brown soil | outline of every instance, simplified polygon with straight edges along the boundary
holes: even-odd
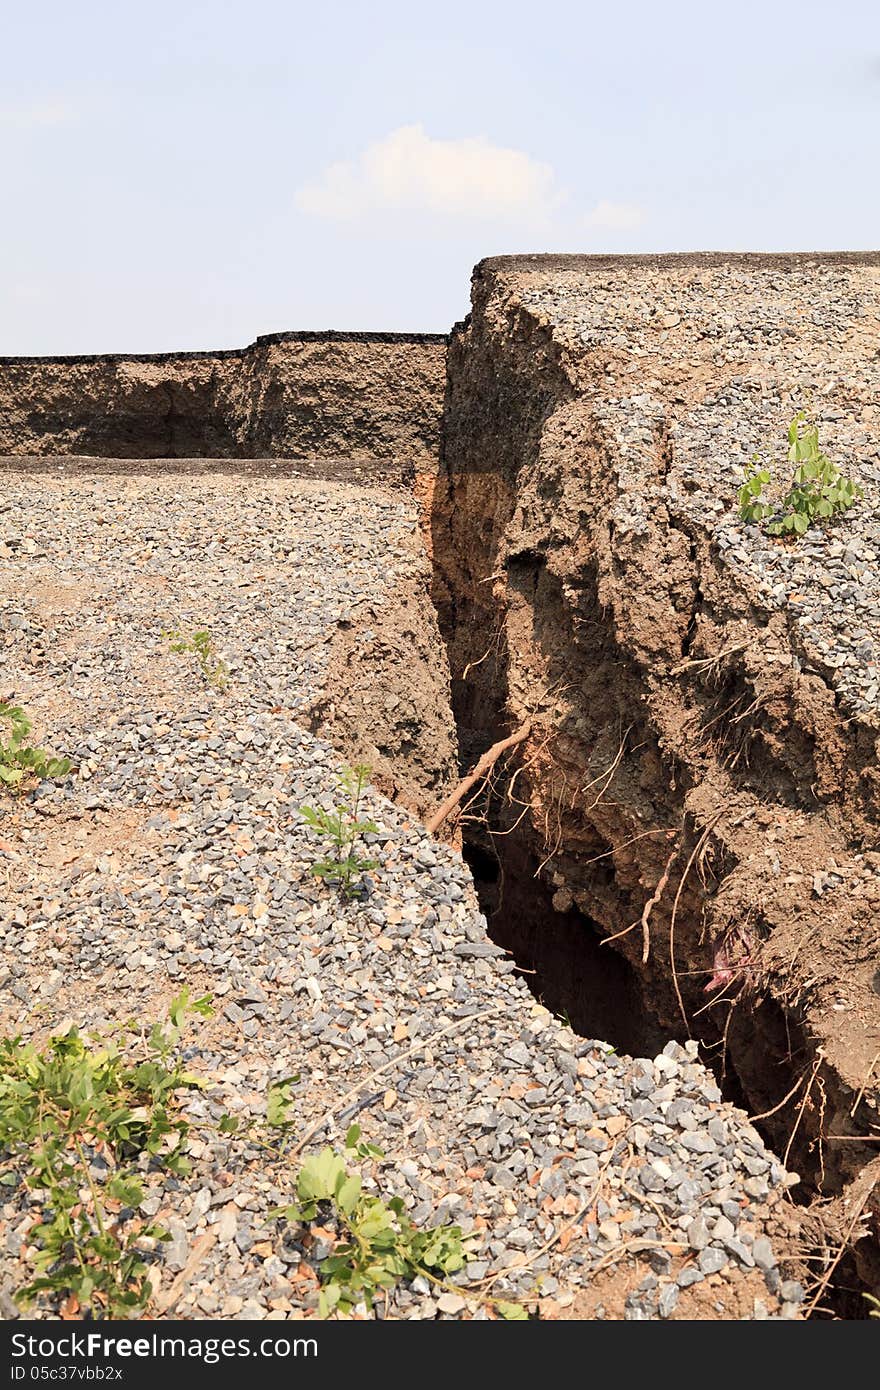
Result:
[[[688,1320],[738,1320],[755,1318],[755,1303],[767,1305],[767,1294],[763,1277],[755,1271],[738,1271],[733,1277],[716,1275],[682,1290],[676,1307],[669,1317],[669,1321]],[[607,1320],[624,1320],[627,1296],[640,1281],[651,1274],[650,1265],[636,1259],[625,1273],[613,1268],[599,1274],[568,1308],[557,1309],[552,1300],[542,1300],[541,1316],[553,1320],[594,1320],[599,1316]]]
[[[19,455],[75,454],[134,459],[210,457],[219,458],[382,459],[426,468],[436,459],[444,388],[445,337],[437,334],[280,334],[260,339],[242,351],[63,358],[0,358],[0,453]]]
[[[709,535],[688,524],[664,495],[638,532],[616,531],[612,516],[619,486],[612,448],[595,415],[604,380],[521,307],[520,295],[530,258],[484,263],[475,274],[474,313],[450,345],[444,464],[434,512],[435,593],[449,647],[459,736],[467,761],[529,717],[532,735],[494,776],[494,794],[465,833],[498,864],[496,878],[512,887],[505,918],[521,918],[523,864],[538,868],[563,929],[573,910],[629,961],[644,1012],[669,1030],[701,1039],[705,1054],[763,1124],[777,1151],[802,1175],[802,1197],[819,1201],[825,1219],[853,1243],[861,1278],[880,1287],[880,1201],[872,1187],[880,1168],[878,949],[880,784],[875,731],[868,722],[845,721],[825,680],[791,668],[792,635],[781,612],[762,623],[750,598],[712,551]],[[665,439],[655,440],[659,478],[671,467]],[[529,949],[538,971],[549,950],[532,940]],[[852,1184],[865,1182],[863,1211],[855,1212]]]
[[[302,723],[340,750],[349,762],[364,762],[372,769],[371,780],[384,794],[425,819],[455,780],[457,750],[449,719],[448,668],[427,591],[413,588],[397,591],[393,603],[361,607],[353,619],[339,624],[331,645],[325,694],[312,705]]]

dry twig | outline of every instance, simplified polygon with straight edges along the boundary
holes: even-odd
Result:
[[[165,1316],[176,1303],[198,1267],[203,1261],[218,1239],[215,1231],[209,1231],[195,1241],[190,1255],[184,1267],[176,1277],[166,1293],[160,1293],[157,1299],[156,1306],[160,1315]]]

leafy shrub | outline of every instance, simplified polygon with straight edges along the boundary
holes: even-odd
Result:
[[[142,1153],[178,1177],[190,1171],[183,1149],[189,1125],[175,1108],[176,1093],[199,1083],[185,1071],[177,1050],[181,1020],[190,1009],[207,1016],[212,1012],[208,996],[192,1002],[185,988],[170,1006],[170,1024],[156,1025],[142,1041],[138,1056],[95,1038],[90,1045],[75,1028],[51,1038],[43,1051],[19,1036],[0,1040],[0,1146],[5,1170],[0,1182],[7,1188],[22,1184],[42,1199],[42,1218],[29,1230],[29,1240],[38,1247],[33,1263],[37,1276],[17,1295],[26,1304],[45,1291],[67,1300],[68,1309],[98,1318],[130,1318],[144,1312],[152,1292],[142,1241],[170,1239],[161,1227],[139,1221],[133,1214],[145,1195],[135,1162]]]
[[[42,779],[62,777],[69,772],[71,764],[69,759],[51,757],[44,750],[27,745],[27,738],[33,728],[22,707],[0,700],[0,730],[5,720],[11,728],[6,742],[0,735],[0,783],[17,790],[27,777]]]
[[[339,786],[344,796],[331,813],[319,807],[300,807],[300,813],[304,821],[319,834],[333,843],[333,853],[317,860],[311,869],[312,874],[339,887],[344,896],[351,897],[358,892],[360,875],[377,866],[375,861],[357,854],[354,847],[360,835],[378,832],[378,827],[370,820],[361,818],[360,810],[370,771],[369,767],[360,764],[344,771],[339,779]]]
[[[863,494],[859,485],[845,478],[836,466],[820,449],[817,427],[807,421],[806,413],[801,411],[792,419],[788,432],[788,462],[795,465],[793,480],[782,502],[782,511],[767,524],[767,534],[801,536],[815,523],[825,521],[850,508]],[[760,522],[777,510],[763,497],[763,487],[772,481],[769,468],[760,468],[756,454],[746,472],[745,480],[738,493],[740,517],[747,523]]]
[[[341,1238],[332,1254],[323,1259],[318,1270],[322,1285],[318,1314],[324,1318],[334,1311],[347,1315],[361,1302],[369,1308],[378,1292],[421,1275],[436,1282],[462,1269],[467,1258],[460,1227],[451,1224],[421,1231],[408,1219],[402,1199],[394,1196],[387,1201],[363,1192],[360,1175],[349,1171],[346,1155],[362,1158],[382,1158],[381,1150],[360,1142],[360,1129],[354,1124],[346,1134],[344,1155],[329,1147],[305,1160],[296,1179],[296,1202],[273,1213],[303,1226],[321,1216],[335,1215]]]

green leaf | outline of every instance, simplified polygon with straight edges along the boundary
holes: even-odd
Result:
[[[267,1123],[273,1127],[282,1127],[289,1123],[288,1112],[293,1102],[289,1088],[301,1079],[297,1074],[272,1084],[269,1089],[267,1096]]]
[[[192,1167],[189,1161],[185,1156],[177,1154],[171,1154],[165,1161],[165,1166],[170,1171],[177,1176],[187,1176],[192,1172]]]
[[[336,1202],[342,1212],[347,1216],[351,1216],[355,1209],[361,1194],[362,1185],[360,1177],[355,1174],[344,1179],[336,1193]]]
[[[107,1183],[107,1189],[108,1195],[120,1201],[126,1206],[133,1208],[138,1207],[143,1199],[143,1187],[137,1179],[123,1176],[116,1176]]]
[[[334,1198],[341,1178],[345,1176],[345,1164],[343,1158],[327,1146],[318,1155],[312,1156],[304,1162],[297,1180],[297,1193],[303,1199],[320,1201]]]
[[[502,1319],[509,1320],[528,1320],[528,1312],[526,1308],[521,1305],[513,1303],[499,1301],[494,1305],[497,1312]]]
[[[329,1284],[319,1292],[319,1302],[318,1309],[319,1317],[323,1319],[329,1316],[330,1313],[336,1309],[339,1303],[342,1291],[337,1284]]]

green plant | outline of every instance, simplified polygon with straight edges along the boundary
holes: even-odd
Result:
[[[298,1073],[270,1085],[267,1098],[267,1108],[266,1121],[270,1128],[289,1129],[293,1122],[289,1115],[290,1108],[293,1103],[293,1099],[290,1093],[290,1087],[300,1081],[300,1074]]]
[[[16,790],[28,776],[43,779],[62,777],[70,771],[71,763],[69,759],[51,757],[44,750],[27,745],[27,739],[32,729],[32,724],[20,706],[0,700],[0,721],[7,721],[10,727],[8,742],[0,736],[0,782]]]
[[[87,1040],[75,1029],[52,1037],[43,1051],[19,1036],[0,1040],[0,1150],[5,1158],[4,1187],[23,1185],[41,1201],[41,1216],[28,1235],[37,1249],[32,1261],[37,1276],[18,1293],[25,1304],[44,1291],[66,1300],[68,1311],[98,1318],[129,1318],[144,1312],[152,1293],[143,1241],[169,1239],[162,1227],[141,1222],[134,1213],[145,1195],[136,1162],[142,1154],[178,1177],[190,1171],[184,1150],[189,1124],[176,1108],[176,1093],[199,1084],[184,1068],[178,1049],[182,1019],[188,1011],[211,1015],[209,997],[191,1001],[185,988],[170,1005],[169,1022],[139,1034],[139,1054],[98,1038]]]
[[[771,482],[770,469],[758,467],[758,455],[755,454],[746,469],[745,480],[738,492],[740,518],[747,523],[759,522],[772,512],[772,505],[763,498],[763,487]]]
[[[356,854],[354,846],[359,836],[369,833],[377,833],[378,828],[371,820],[361,819],[360,810],[370,771],[369,767],[359,764],[345,770],[339,778],[340,789],[344,795],[343,799],[329,812],[320,807],[300,807],[300,813],[304,821],[319,834],[333,843],[333,853],[323,857],[314,863],[310,871],[318,878],[336,884],[346,897],[353,897],[358,890],[360,875],[376,866],[376,862]]]
[[[170,651],[175,654],[193,654],[197,659],[203,677],[208,685],[222,692],[229,687],[229,672],[227,664],[216,656],[212,637],[208,629],[200,629],[189,635],[177,630],[163,634],[170,642]]]
[[[837,467],[820,449],[817,426],[808,422],[805,411],[800,411],[795,415],[788,428],[788,463],[796,465],[792,482],[782,502],[781,513],[767,524],[767,533],[776,536],[790,535],[801,536],[815,523],[825,521],[850,508],[863,494],[859,485],[845,478]],[[748,523],[761,521],[774,513],[774,506],[763,498],[763,487],[771,481],[770,469],[758,467],[758,456],[754,455],[738,494],[740,517]]]
[[[866,1293],[862,1295],[871,1306],[868,1317],[874,1319],[880,1319],[880,1299],[870,1294]]]
[[[360,1141],[360,1127],[353,1125],[345,1137],[345,1155],[329,1147],[305,1159],[295,1181],[297,1201],[272,1213],[303,1226],[321,1216],[326,1220],[331,1215],[336,1217],[340,1239],[332,1254],[322,1260],[318,1269],[321,1282],[319,1316],[324,1317],[335,1311],[347,1316],[360,1302],[370,1307],[378,1292],[420,1275],[437,1282],[463,1268],[467,1257],[460,1227],[451,1224],[420,1231],[406,1214],[402,1199],[394,1196],[387,1201],[363,1192],[361,1176],[349,1171],[347,1157],[381,1159],[381,1151]]]

